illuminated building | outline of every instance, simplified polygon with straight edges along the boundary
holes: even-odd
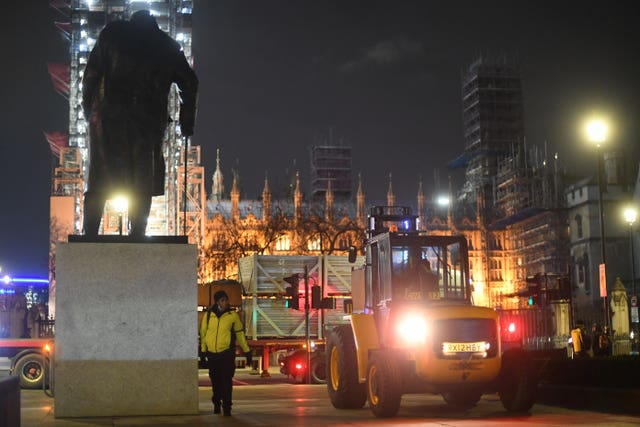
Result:
[[[223,176],[221,169],[220,150],[217,154],[216,170],[213,174],[212,189],[207,204],[207,217],[204,236],[200,246],[200,256],[199,281],[204,282],[236,276],[238,271],[237,264],[238,258],[252,254],[265,255],[314,255],[323,254],[346,255],[349,245],[359,245],[364,235],[365,208],[364,195],[360,180],[355,204],[350,200],[336,200],[332,188],[332,181],[328,180],[322,201],[306,201],[303,196],[299,174],[295,177],[293,193],[290,197],[274,198],[266,176],[260,199],[240,199],[239,174],[234,172],[228,199],[224,193]]]

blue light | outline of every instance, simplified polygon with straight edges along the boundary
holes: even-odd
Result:
[[[8,284],[11,283],[18,284],[18,283],[22,284],[23,283],[32,286],[42,287],[47,286],[48,288],[49,283],[49,279],[33,278],[20,277],[18,278],[14,277],[9,280],[11,281],[6,283]]]
[[[13,278],[12,281],[15,282],[37,283],[49,283],[49,281],[48,279],[28,278]]]
[[[404,226],[405,230],[408,230],[409,228],[409,220],[405,220],[404,222]]]

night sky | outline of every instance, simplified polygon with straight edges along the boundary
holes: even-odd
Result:
[[[299,169],[304,190],[309,186],[309,146],[322,141],[345,142],[353,147],[354,178],[362,173],[368,203],[385,200],[388,173],[392,173],[398,204],[415,204],[418,176],[422,176],[428,198],[436,190],[435,169],[444,189],[449,172],[445,165],[462,152],[463,143],[461,117],[460,77],[463,69],[479,54],[516,56],[522,65],[527,145],[547,145],[550,153],[558,151],[569,173],[588,174],[596,159],[580,132],[580,119],[597,110],[615,119],[613,144],[631,151],[635,159],[639,127],[635,119],[640,117],[640,65],[639,32],[632,1],[574,1],[552,2],[498,1],[285,1],[195,0],[193,42],[196,71],[200,80],[199,110],[193,143],[202,146],[208,191],[215,166],[215,149],[220,147],[226,190],[230,190],[232,167],[240,172],[243,197],[255,198],[261,193],[265,173],[269,174],[272,192],[282,195],[287,171]],[[6,55],[2,62],[0,170],[0,263],[2,274],[47,277],[49,194],[54,161],[42,131],[67,130],[68,107],[66,100],[54,92],[46,69],[46,62],[65,62],[68,47],[52,24],[65,19],[44,0],[17,1],[4,10],[2,32]]]

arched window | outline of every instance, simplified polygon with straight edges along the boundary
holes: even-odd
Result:
[[[576,226],[577,238],[582,238],[583,236],[583,228],[582,219],[581,215],[577,215],[575,216]]]
[[[276,242],[275,246],[277,251],[289,251],[290,249],[291,244],[290,237],[287,235],[281,235],[276,241]]]
[[[317,251],[321,250],[320,238],[315,238],[317,239],[312,239],[308,241],[307,245],[307,249],[310,251]]]

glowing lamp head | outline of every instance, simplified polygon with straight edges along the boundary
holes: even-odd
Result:
[[[128,200],[125,196],[121,195],[119,195],[115,197],[113,201],[116,211],[120,212],[124,212],[127,210],[128,206]]]
[[[600,119],[593,119],[588,122],[586,126],[586,132],[587,136],[590,141],[595,143],[599,146],[601,144],[606,141],[608,130],[608,125],[604,120]]]
[[[446,196],[439,196],[437,199],[437,204],[440,206],[448,206],[449,204],[449,198]]]
[[[631,224],[635,223],[635,222],[637,218],[637,211],[634,207],[629,207],[625,209],[624,213],[624,217],[627,223]]]
[[[516,330],[516,326],[514,322],[509,323],[509,324],[507,329],[509,333],[514,333]]]

